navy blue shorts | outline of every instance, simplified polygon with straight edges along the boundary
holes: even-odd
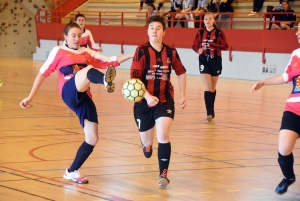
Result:
[[[69,108],[75,112],[78,117],[80,121],[81,126],[84,128],[84,119],[87,119],[88,121],[98,123],[98,117],[96,107],[90,96],[85,92],[78,92],[76,88],[75,81],[75,76],[74,76],[68,80],[64,85],[62,91],[62,98],[65,103]]]

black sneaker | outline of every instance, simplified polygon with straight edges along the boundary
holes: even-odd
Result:
[[[145,147],[142,143],[144,156],[147,158],[150,158],[152,155],[152,150],[153,152],[152,145],[148,147]]]
[[[106,70],[105,74],[103,78],[104,86],[106,89],[108,93],[110,93],[114,92],[115,88],[115,84],[113,83],[113,79],[114,80],[116,76],[116,72],[115,68],[111,65],[109,65]]]
[[[293,179],[288,179],[284,178],[278,185],[276,188],[275,192],[278,194],[282,195],[283,194],[287,192],[289,186],[295,182],[295,178]]]

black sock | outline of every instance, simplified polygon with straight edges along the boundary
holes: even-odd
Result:
[[[295,176],[293,168],[294,160],[293,153],[292,153],[289,155],[285,156],[281,155],[278,151],[278,162],[282,171],[283,174],[286,179],[291,180],[293,181],[295,178]]]
[[[158,12],[160,10],[163,5],[163,3],[161,1],[158,5]]]
[[[164,172],[165,168],[167,172],[169,166],[171,154],[171,146],[170,142],[168,143],[158,143],[158,159],[159,163],[160,175]]]
[[[103,84],[103,80],[104,74],[98,70],[94,68],[92,68],[88,70],[87,75],[88,80],[93,83],[98,84]]]
[[[216,96],[216,89],[213,93],[212,91],[212,109],[214,109],[214,105]]]
[[[84,141],[81,146],[80,146],[78,150],[75,158],[70,168],[69,167],[69,172],[72,172],[79,169],[89,156],[92,153],[94,146],[89,144]]]
[[[207,113],[207,115],[211,115],[211,108],[213,107],[212,105],[212,101],[213,93],[209,91],[204,91],[204,97]]]

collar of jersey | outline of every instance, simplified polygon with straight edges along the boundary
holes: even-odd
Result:
[[[76,48],[71,48],[67,45],[69,44],[65,44],[65,46],[69,48],[74,50],[78,50],[78,48],[74,49]]]

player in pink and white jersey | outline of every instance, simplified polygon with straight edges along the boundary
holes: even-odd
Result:
[[[283,180],[279,184],[276,188],[275,192],[279,194],[284,194],[287,190],[289,186],[295,182],[295,176],[293,168],[294,161],[294,157],[292,152],[294,148],[296,141],[300,135],[300,48],[293,51],[291,58],[283,74],[264,80],[258,82],[251,88],[252,92],[255,92],[265,85],[271,85],[287,83],[293,81],[293,87],[291,95],[287,99],[283,115],[279,135],[278,156],[278,162],[284,176]],[[296,33],[298,43],[300,43],[300,22],[298,26],[298,30]]]
[[[85,140],[79,148],[75,158],[71,166],[65,171],[64,178],[82,184],[88,183],[87,179],[80,176],[79,169],[83,164],[92,152],[98,140],[98,120],[96,106],[92,100],[90,91],[89,90],[91,83],[100,84],[104,84],[108,92],[114,92],[114,85],[113,81],[116,75],[115,68],[112,66],[117,66],[121,63],[133,57],[133,53],[128,55],[107,57],[88,48],[80,47],[80,41],[82,33],[80,26],[76,22],[71,22],[65,26],[64,35],[67,43],[63,46],[57,46],[53,48],[47,60],[41,68],[35,80],[31,91],[28,97],[22,100],[20,104],[21,108],[26,108],[32,100],[45,79],[48,76],[55,71],[57,71],[59,78],[59,90],[63,100],[69,108],[75,112],[78,117],[85,134]],[[107,67],[105,75],[98,69],[105,69]]]
[[[97,46],[97,45],[94,41],[92,34],[89,30],[85,28],[86,20],[85,16],[84,15],[79,13],[75,17],[75,22],[80,26],[82,30],[82,34],[80,44],[80,46],[84,47],[88,47],[93,50],[102,52],[104,50],[101,47]]]

